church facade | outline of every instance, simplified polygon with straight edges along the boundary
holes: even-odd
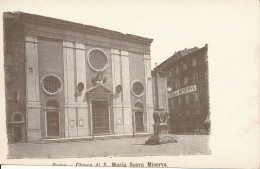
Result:
[[[108,135],[129,135],[133,133],[153,133],[153,102],[151,69],[150,46],[153,40],[137,36],[67,21],[19,12],[5,12],[4,17],[4,38],[5,78],[7,131],[9,143],[18,142],[33,142],[41,139],[60,138],[86,137]]]

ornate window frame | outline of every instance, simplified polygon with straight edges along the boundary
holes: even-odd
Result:
[[[139,80],[134,80],[131,85],[131,90],[133,95],[137,97],[139,97],[143,96],[143,95],[145,92],[145,87],[143,83]],[[143,90],[141,94],[140,95],[136,95],[133,90],[133,87],[134,83],[135,83],[138,82],[142,84],[143,86]]]
[[[96,72],[102,71],[101,72],[105,70],[105,68],[106,70],[109,64],[109,62],[108,57],[104,51],[105,50],[103,50],[99,48],[94,48],[90,50],[89,50],[87,54],[87,58],[88,64],[92,70],[94,70]],[[89,57],[90,59],[90,53],[95,50],[98,50],[102,52],[106,58],[106,65],[101,69],[96,69],[91,65],[90,61]]]
[[[44,92],[45,93],[49,95],[55,95],[61,92],[63,88],[63,84],[61,78],[60,78],[56,75],[52,74],[48,74],[44,76],[43,76],[41,80],[41,85],[42,89]],[[56,92],[52,93],[48,92],[44,87],[44,79],[49,76],[53,76],[57,78],[60,82],[61,86],[60,84],[60,87]]]

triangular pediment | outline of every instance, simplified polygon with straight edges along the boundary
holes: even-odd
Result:
[[[87,93],[91,93],[104,94],[113,94],[113,91],[112,91],[102,84],[98,84],[98,85],[94,87],[89,89],[87,92]]]

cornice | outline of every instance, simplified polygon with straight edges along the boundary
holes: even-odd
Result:
[[[59,29],[75,31],[85,33],[95,34],[101,36],[103,36],[120,40],[125,40],[143,44],[149,45],[152,43],[153,39],[146,38],[130,34],[124,34],[119,32],[106,29],[88,25],[67,21],[59,19],[52,18],[38,15],[25,13],[21,12],[5,12],[3,17],[10,18],[12,17],[21,19],[24,23],[30,23],[38,25],[38,24],[43,25],[50,27],[54,27]]]
[[[114,49],[123,50],[128,51],[132,53],[145,54],[150,54],[150,49],[146,49],[134,47],[129,46],[120,44],[113,44],[115,43],[101,41],[79,37],[67,35],[65,36],[61,33],[58,34],[58,33],[40,31],[36,30],[26,29],[26,33],[27,35],[44,37],[54,39],[74,42],[81,43],[85,44],[89,46],[98,46],[103,48]]]

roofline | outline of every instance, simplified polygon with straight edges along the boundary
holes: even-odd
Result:
[[[3,16],[6,17],[12,15],[10,16],[15,16],[15,15],[22,18],[26,22],[32,22],[32,21],[44,23],[48,22],[48,23],[56,25],[61,25],[67,27],[72,27],[79,30],[84,30],[88,32],[95,32],[109,35],[113,37],[116,37],[130,39],[138,41],[142,41],[142,42],[151,44],[153,41],[153,39],[143,37],[135,35],[129,34],[124,34],[120,32],[93,26],[89,25],[86,25],[74,22],[49,17],[33,14],[25,13],[18,11],[16,12],[4,12]]]
[[[154,70],[157,70],[158,69],[163,65],[168,62],[174,57],[181,51],[183,50],[181,50],[177,52],[173,55],[164,61],[154,68]],[[207,51],[208,47],[208,44],[205,44],[205,46],[201,48],[199,48],[199,49],[188,54],[181,57],[182,58],[186,56],[191,55],[198,52],[204,50],[202,49],[206,49]],[[179,59],[175,61],[181,60]]]

